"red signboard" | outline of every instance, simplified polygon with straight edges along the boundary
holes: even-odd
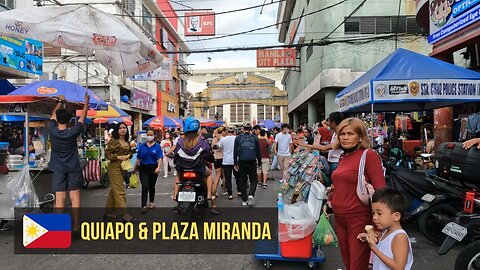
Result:
[[[185,12],[185,36],[215,36],[215,12]]]
[[[283,49],[275,49],[261,50],[257,50],[257,67],[296,67],[296,54],[295,49],[291,48],[285,48]]]

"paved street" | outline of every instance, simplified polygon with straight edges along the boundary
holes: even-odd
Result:
[[[63,269],[140,269],[227,269],[231,270],[244,269],[264,269],[263,262],[255,260],[254,255],[143,255],[13,255],[13,231],[0,233],[0,255],[1,269]],[[416,243],[412,243],[415,260],[414,269],[426,269],[451,270],[459,250],[458,248],[446,256],[442,257],[436,254],[436,248],[427,242],[415,228],[412,224],[407,229],[411,237],[416,239]],[[84,206],[95,207],[104,206],[108,189],[103,189],[96,183],[92,183],[89,188],[82,191],[82,202]],[[166,179],[159,178],[157,184],[156,205],[162,207],[173,207],[174,205],[170,198],[173,176]],[[257,207],[274,206],[279,185],[275,182],[269,180],[269,190],[258,189],[255,200]],[[339,250],[335,248],[327,248],[325,252],[327,262],[320,265],[320,269],[343,269]],[[295,262],[272,262],[272,269],[306,269],[306,264]],[[127,206],[136,207],[140,202],[140,188],[127,190]],[[237,198],[229,202],[225,196],[220,196],[219,207],[230,206],[234,204],[241,207],[241,200]],[[43,177],[36,180],[47,182],[49,181]],[[42,188],[37,187],[37,192],[42,194]],[[275,176],[280,175],[275,171]]]

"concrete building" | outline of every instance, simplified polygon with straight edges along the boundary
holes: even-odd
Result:
[[[237,73],[223,76],[207,82],[207,88],[203,91],[197,94],[191,99],[190,108],[195,117],[224,120],[227,125],[231,125],[242,124],[247,122],[256,123],[260,120],[267,119],[271,119],[277,122],[288,122],[287,107],[287,93],[275,86],[275,81],[268,78],[251,73]]]
[[[124,0],[115,2],[100,1],[85,1],[81,3],[90,3],[95,7],[124,19],[131,27],[138,29],[154,44],[164,57],[172,59],[172,79],[168,81],[134,81],[121,75],[117,76],[110,73],[107,69],[90,57],[88,65],[88,87],[98,95],[108,102],[115,104],[131,115],[136,130],[140,130],[143,122],[156,115],[165,115],[178,117],[181,112],[180,104],[182,93],[186,91],[187,78],[191,71],[183,60],[185,56],[183,52],[188,50],[181,37],[182,27],[177,26],[179,19],[168,0]],[[86,86],[86,57],[76,52],[46,44],[44,44],[44,75],[34,79],[58,79],[70,81]],[[64,0],[61,4],[77,4],[77,0]],[[28,84],[32,80],[17,80],[16,84]],[[177,54],[167,54],[172,51],[181,52]]]
[[[404,48],[425,54],[431,51],[424,37],[425,32],[417,25],[415,15],[416,9],[415,0],[402,0],[399,9],[399,1],[394,0],[376,1],[366,1],[353,15],[349,16],[360,4],[361,0],[350,1],[331,7],[338,2],[333,0],[321,1],[298,0],[296,1],[289,0],[279,3],[277,22],[284,22],[278,25],[279,35],[279,41],[286,44],[304,44],[297,52],[297,62],[299,66],[286,71],[282,81],[283,86],[288,92],[288,111],[292,126],[297,128],[301,122],[312,126],[326,115],[335,110],[335,95],[341,90],[391,53],[397,48]],[[323,46],[307,45],[311,42],[317,42],[322,40],[327,41],[349,40],[346,42],[331,43]],[[374,40],[357,42],[353,39],[378,37]],[[400,33],[395,40],[395,32]]]

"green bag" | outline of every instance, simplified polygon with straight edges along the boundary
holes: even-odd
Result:
[[[322,214],[313,235],[313,241],[314,245],[319,246],[331,246],[338,247],[338,239],[329,221],[325,215],[325,213],[322,213]]]
[[[133,173],[130,178],[130,185],[129,183],[130,188],[137,188],[139,183],[139,181],[137,173]]]

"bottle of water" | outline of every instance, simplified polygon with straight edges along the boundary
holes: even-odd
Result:
[[[279,217],[283,215],[284,211],[284,204],[283,197],[282,193],[278,193],[277,200],[278,215]]]

